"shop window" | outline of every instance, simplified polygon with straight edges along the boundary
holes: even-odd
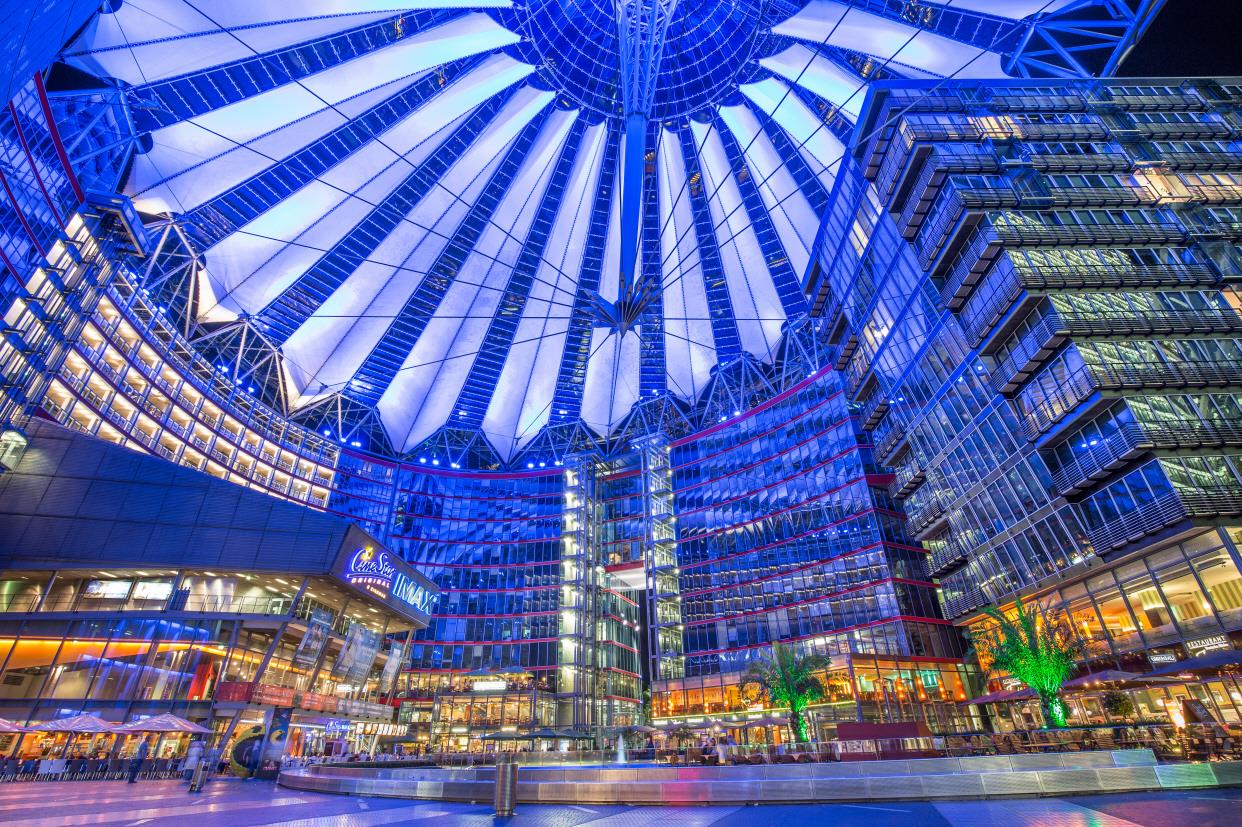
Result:
[[[1211,605],[1207,600],[1189,566],[1183,565],[1157,572],[1156,577],[1164,593],[1169,607],[1174,618],[1186,634],[1196,634],[1217,629],[1218,625]]]
[[[1221,548],[1195,558],[1192,564],[1208,593],[1211,602],[1219,614],[1221,622],[1227,626],[1236,626],[1242,619],[1242,578],[1235,563],[1225,549]]]

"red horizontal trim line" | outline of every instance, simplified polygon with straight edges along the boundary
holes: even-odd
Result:
[[[0,169],[0,181],[15,212],[27,235],[30,239],[35,248],[39,250],[41,256],[46,259],[47,255],[46,251],[34,233],[32,228],[28,222],[24,213],[17,201],[9,185],[8,180],[3,171]]]
[[[746,550],[691,563],[684,563],[679,566],[681,570],[709,565],[764,551],[787,544],[849,521],[870,514],[881,511],[872,507],[817,528],[775,541],[771,543]],[[911,547],[892,543],[886,543],[899,548],[911,549]],[[926,554],[926,549],[917,549]]]
[[[343,491],[338,488],[332,492],[339,497],[350,500],[359,500],[384,506],[387,506],[391,504],[390,500],[377,498],[362,494]]]
[[[508,589],[462,589],[444,588],[440,589],[440,593],[512,593],[553,589],[560,588],[558,584],[551,585],[542,585]]]
[[[614,590],[605,588],[603,591],[614,596],[623,601],[633,606],[637,606],[637,602],[625,596]]]
[[[529,643],[556,642],[559,638],[555,637],[549,637],[545,638],[526,639],[508,640],[479,640],[457,641],[429,640],[422,642],[426,645],[431,645],[435,646],[442,645],[446,646],[469,645],[517,645]]]
[[[446,515],[413,514],[407,512],[404,516],[409,518],[439,521],[449,521],[454,520],[466,523],[490,524],[496,523],[531,522],[538,520],[550,520],[560,518],[561,513],[537,516],[516,516],[504,518],[458,517]]]
[[[401,670],[407,673],[432,674],[459,674],[474,671],[474,669],[416,668],[412,667]],[[538,666],[522,665],[520,668],[525,671],[553,671],[559,667],[555,665],[545,666]],[[433,645],[435,641],[424,641],[418,645]]]
[[[622,669],[618,667],[606,666],[602,668],[606,671],[610,671],[615,672],[636,678],[642,677],[639,674]]]
[[[549,616],[559,614],[558,610],[552,610],[550,611],[543,611],[523,613],[491,614],[493,613],[479,614],[449,614],[431,613],[430,618],[461,619],[480,619],[503,618],[533,617],[538,616]]]
[[[603,482],[607,482],[636,476],[641,473],[641,469],[632,469],[604,475],[600,478]]]
[[[609,639],[604,639],[599,642],[603,644],[612,645],[627,651],[637,654],[638,650],[635,648],[625,644]]]
[[[441,500],[453,500],[477,502],[492,502],[519,501],[537,499],[554,499],[561,500],[563,495],[559,492],[531,494],[516,494],[501,496],[480,496],[445,494],[438,492],[431,492],[415,489],[399,488],[399,493],[408,494]]]
[[[823,594],[816,597],[772,607],[757,609],[714,617],[706,619],[686,622],[686,626],[695,626],[774,612],[809,605],[878,586],[891,583],[902,583],[934,588],[934,584],[923,581],[917,581],[889,577]]]
[[[20,124],[14,104],[10,100],[8,107],[10,117],[14,125],[16,133],[33,175],[44,198],[53,216],[62,229],[66,229],[66,225],[60,211],[47,190],[41,174],[31,152],[23,130]]]
[[[626,571],[643,568],[643,562],[640,560],[635,560],[633,561],[623,562],[606,566],[605,568],[606,572]]]
[[[730,589],[784,577],[841,560],[885,545],[885,541],[881,540],[851,549],[843,553],[791,568],[781,570],[774,574],[726,585],[717,586],[696,590],[679,592],[682,597],[691,597]]]
[[[824,435],[836,429],[849,422],[850,417],[846,417],[829,425],[823,430],[797,443],[749,464],[742,466],[724,474],[679,488],[674,489],[674,493],[680,493],[727,478],[731,477],[764,464],[802,446],[819,439]],[[850,451],[858,450],[858,443],[853,443],[845,450],[833,456],[840,456]]]
[[[707,436],[753,416],[789,398],[834,369],[830,364],[822,368],[813,375],[801,381],[792,387],[736,417],[674,441],[670,443],[670,447],[676,447]],[[842,391],[836,391],[829,399],[841,395]]]
[[[851,631],[856,629],[867,628],[897,622],[924,622],[936,625],[943,625],[952,626],[952,622],[933,618],[917,617],[901,615],[897,615],[885,619],[828,630],[792,638],[787,638],[774,642],[789,643]],[[711,650],[700,650],[683,653],[686,657],[756,649],[771,646],[772,642],[767,643],[749,644],[744,646],[728,647]],[[897,659],[894,655],[889,658]]]
[[[625,696],[617,695],[604,695],[603,697],[606,699],[626,701],[635,703],[639,703],[638,699]]]
[[[856,451],[856,446],[851,446],[815,465],[757,488],[753,489],[723,500],[716,501],[700,507],[679,512],[678,518],[705,511],[742,500],[812,473],[820,469],[830,465],[843,457]],[[707,482],[715,482],[735,475],[731,473]]]
[[[548,537],[493,541],[470,540],[440,537],[441,538],[430,538],[413,535],[401,535],[395,534],[391,535],[396,539],[442,545],[483,545],[490,546],[526,544],[540,542],[556,542],[562,540],[562,535],[556,535]]]
[[[563,469],[559,468],[501,472],[497,471],[474,471],[461,469],[457,470],[429,467],[420,463],[401,465],[403,469],[432,476],[494,480],[504,480],[525,479],[558,475],[563,474]]]
[[[36,73],[34,77],[34,84],[54,148],[65,171],[70,184],[80,203],[84,203],[86,199],[63,145],[57,124],[54,119],[41,73]]]
[[[502,563],[480,564],[458,564],[440,563],[421,560],[413,563],[425,569],[461,569],[465,570],[473,569],[515,568],[545,566],[556,566],[560,564],[560,560],[541,562]]]
[[[707,538],[780,516],[803,507],[807,504],[820,501],[848,487],[866,479],[866,474],[847,481],[836,487],[825,491],[792,505],[743,522],[722,526],[700,534],[679,536],[678,540],[682,542]],[[683,512],[687,514],[697,512]],[[679,521],[682,515],[678,515]]]
[[[779,423],[742,441],[732,443],[709,454],[689,460],[680,464],[671,465],[674,472],[726,454],[738,448],[769,437],[778,432],[807,417],[843,394],[839,392],[826,397],[811,407],[798,411],[790,418]]]

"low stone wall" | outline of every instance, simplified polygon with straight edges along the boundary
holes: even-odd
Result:
[[[631,804],[784,803],[853,801],[951,799],[1080,794],[1242,785],[1242,762],[1159,765],[1150,749],[1111,751],[856,762],[705,767],[523,767],[519,773],[518,798],[520,803]],[[434,768],[394,769],[321,765],[281,772],[279,784],[291,788],[332,793],[456,801],[491,801],[494,790],[494,767],[458,769]]]

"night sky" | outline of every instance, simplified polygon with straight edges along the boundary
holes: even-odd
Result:
[[[1147,32],[1120,67],[1118,74],[1125,76],[1175,76],[1242,75],[1242,0],[1169,0]]]

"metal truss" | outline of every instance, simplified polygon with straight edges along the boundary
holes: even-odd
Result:
[[[1006,62],[1005,69],[1011,75],[1023,77],[1063,77],[1067,78],[1111,75],[1154,19],[1166,0],[1080,0],[1051,14],[1040,15],[1029,21],[1022,41]]]

